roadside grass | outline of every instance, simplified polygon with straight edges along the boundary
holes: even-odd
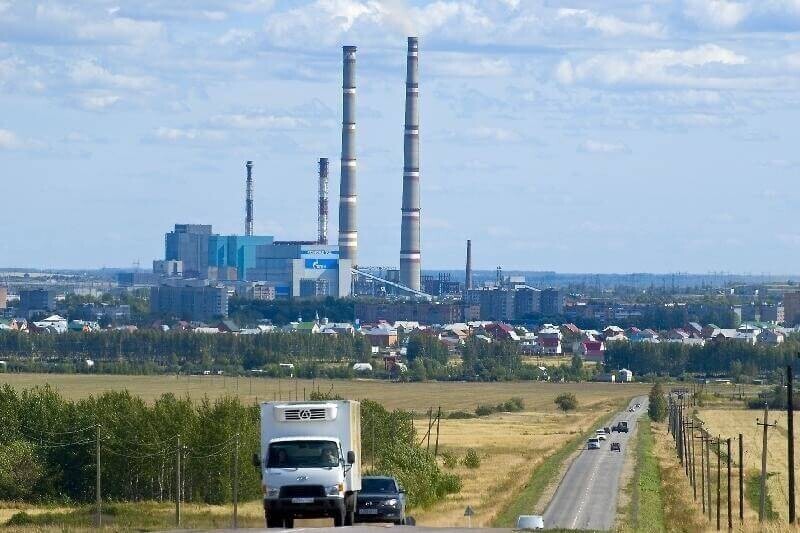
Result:
[[[635,532],[648,531],[666,531],[664,501],[662,490],[661,468],[653,454],[654,438],[650,421],[648,417],[642,417],[639,425],[635,451],[636,455],[636,464],[633,482],[630,522]]]
[[[755,470],[750,470],[745,477],[745,498],[749,506],[757,512],[760,506],[761,486],[761,476],[759,471]],[[765,510],[764,515],[766,520],[773,521],[778,520],[779,516],[773,507],[773,502],[767,489],[765,500]],[[774,474],[768,474],[769,478]]]
[[[627,403],[627,399],[615,403],[609,407],[611,411],[600,416],[584,430],[563,444],[543,460],[534,468],[527,481],[515,498],[499,511],[492,524],[495,527],[515,527],[518,515],[533,514],[535,510],[542,513],[546,502],[541,502],[542,497],[550,485],[554,483],[565,468],[565,463],[574,453],[582,448],[587,438],[595,433],[595,427],[602,427],[607,425]]]

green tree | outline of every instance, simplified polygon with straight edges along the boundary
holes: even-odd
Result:
[[[573,393],[562,393],[554,399],[554,403],[564,412],[566,412],[577,409],[578,405],[578,401],[576,397]]]
[[[662,388],[660,383],[655,383],[651,389],[649,396],[648,414],[651,419],[656,422],[661,422],[666,419],[668,412],[667,402]]]

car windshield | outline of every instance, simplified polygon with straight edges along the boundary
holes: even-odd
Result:
[[[340,466],[340,456],[337,444],[331,441],[288,441],[270,444],[267,459],[267,468],[326,468]]]
[[[397,489],[394,480],[390,479],[384,479],[364,478],[362,481],[362,493],[396,493]]]

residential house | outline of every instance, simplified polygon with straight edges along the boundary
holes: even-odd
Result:
[[[777,346],[785,341],[785,335],[780,331],[773,329],[764,329],[758,334],[757,339],[759,343]]]
[[[547,324],[538,332],[537,339],[537,351],[542,354],[554,355],[563,353],[561,339],[562,341],[562,335],[560,329],[552,325]]]
[[[606,350],[605,345],[602,341],[593,341],[585,340],[579,344],[578,354],[585,360],[603,363]]]

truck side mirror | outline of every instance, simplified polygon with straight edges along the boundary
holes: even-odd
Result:
[[[258,468],[261,466],[261,462],[260,458],[258,454],[254,453],[252,457],[252,463],[254,467]]]
[[[355,451],[351,450],[347,452],[347,463],[351,465],[355,463],[356,461]]]

